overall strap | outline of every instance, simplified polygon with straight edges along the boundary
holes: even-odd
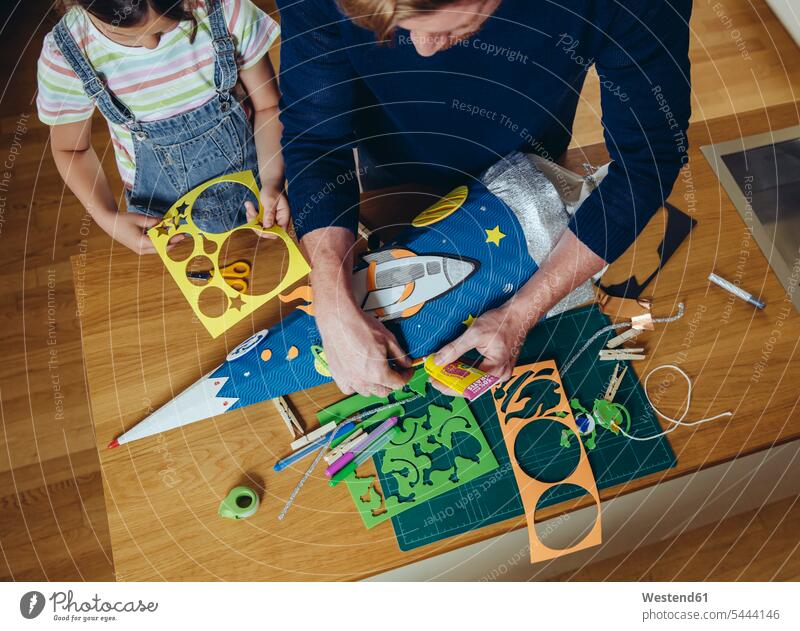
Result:
[[[210,27],[213,39],[213,45],[215,53],[215,68],[214,77],[216,89],[221,101],[225,103],[230,101],[230,93],[236,85],[238,74],[235,56],[235,47],[226,23],[223,6],[220,0],[207,0],[208,15]]]
[[[53,32],[56,44],[64,56],[64,58],[81,81],[86,95],[93,100],[98,108],[105,117],[114,124],[132,127],[136,126],[135,118],[128,108],[115,97],[107,88],[79,48],[76,42],[66,25],[66,16],[59,21]]]

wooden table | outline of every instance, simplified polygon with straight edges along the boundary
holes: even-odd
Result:
[[[362,578],[525,526],[521,517],[406,553],[399,552],[390,523],[365,531],[345,488],[330,489],[318,474],[309,481],[283,523],[276,517],[305,467],[274,475],[271,465],[288,450],[289,433],[270,402],[266,402],[113,450],[105,449],[109,441],[218,365],[228,351],[253,332],[278,320],[281,306],[272,303],[213,341],[199,323],[157,258],[139,258],[120,248],[73,258],[92,411],[102,470],[115,566],[119,580],[326,580]],[[654,296],[655,314],[670,314],[681,299],[687,306],[685,318],[640,337],[649,351],[649,360],[636,366],[639,375],[661,363],[678,363],[695,380],[694,401],[688,419],[732,409],[734,418],[672,433],[670,440],[679,461],[676,468],[602,491],[605,500],[800,437],[800,424],[794,420],[798,403],[800,318],[699,151],[699,145],[799,124],[795,103],[691,127],[691,165],[681,176],[669,201],[697,218],[699,225],[646,292]],[[657,218],[631,249],[607,274],[615,282],[653,265],[661,219]],[[262,489],[262,506],[255,516],[241,523],[221,519],[215,514],[222,498],[238,483]],[[289,397],[308,428],[314,424],[314,412],[342,397],[332,384]],[[759,311],[706,282],[712,269],[765,298],[768,308]],[[396,192],[376,202],[388,216],[394,210],[408,218],[427,201]],[[606,158],[602,145],[569,152],[568,164],[600,163]],[[260,278],[275,279],[274,267],[282,262],[277,249],[259,250]],[[660,400],[665,409],[675,410],[685,391],[676,383]],[[543,517],[558,514],[565,506],[548,508]],[[374,214],[375,201],[365,204],[365,215]]]

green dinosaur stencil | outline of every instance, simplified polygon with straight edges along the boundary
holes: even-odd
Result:
[[[356,473],[345,480],[355,505],[368,529],[401,512],[455,488],[497,468],[498,464],[465,399],[440,396],[426,381],[419,381],[416,374],[407,388],[415,392],[422,390],[426,397],[400,407],[398,435],[374,459],[379,476]],[[342,418],[357,412],[366,407],[385,405],[390,400],[355,396],[331,407],[339,406],[332,418]],[[401,395],[400,400],[409,398]]]

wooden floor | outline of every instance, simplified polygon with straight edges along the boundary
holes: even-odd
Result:
[[[105,580],[113,577],[100,474],[86,398],[76,304],[68,257],[83,251],[110,247],[109,239],[88,221],[78,202],[64,189],[49,154],[47,129],[37,122],[33,103],[36,61],[43,36],[56,20],[48,11],[50,3],[42,0],[4,3],[0,13],[4,52],[0,57],[0,163],[16,155],[9,179],[0,172],[0,349],[3,359],[0,368],[0,578],[7,580]],[[800,84],[798,50],[762,0],[697,0],[691,26],[695,121],[796,100]],[[764,507],[750,518],[739,517],[635,551],[632,555],[593,565],[572,576],[577,579],[787,579],[800,577],[796,531],[788,525],[800,517],[797,499]],[[575,145],[589,144],[601,140],[597,81],[588,82],[575,124]],[[94,140],[117,191],[119,186],[105,130],[98,123]],[[271,2],[256,2],[269,9]]]
[[[572,573],[561,576],[554,580],[584,581],[766,581],[775,580],[800,581],[800,541],[797,536],[800,522],[800,497],[793,497],[724,520],[715,524],[685,532],[675,537],[588,566]]]

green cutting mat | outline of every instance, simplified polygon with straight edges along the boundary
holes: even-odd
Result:
[[[471,408],[499,464],[498,469],[393,517],[392,521],[400,549],[406,551],[523,514],[523,508],[491,397],[485,395],[472,404]],[[677,460],[665,437],[639,443],[599,428],[596,449],[587,453],[599,488],[606,488],[675,466]],[[564,364],[596,331],[609,323],[596,304],[561,314],[536,326],[527,338],[518,363],[525,364],[554,358],[559,366]],[[561,378],[568,397],[577,396],[589,409],[595,398],[601,398],[617,362],[596,362],[598,352],[615,333],[611,332],[598,339]],[[516,444],[523,470],[546,472],[547,481],[557,481],[560,472],[571,472],[577,451],[575,443],[571,448],[560,447],[558,435],[548,437],[539,436],[527,445]],[[631,435],[642,437],[657,434],[662,430],[645,398],[641,385],[630,368],[614,400],[627,406],[632,416]],[[540,506],[552,505],[581,495],[581,491],[570,485],[555,486],[541,499]]]

